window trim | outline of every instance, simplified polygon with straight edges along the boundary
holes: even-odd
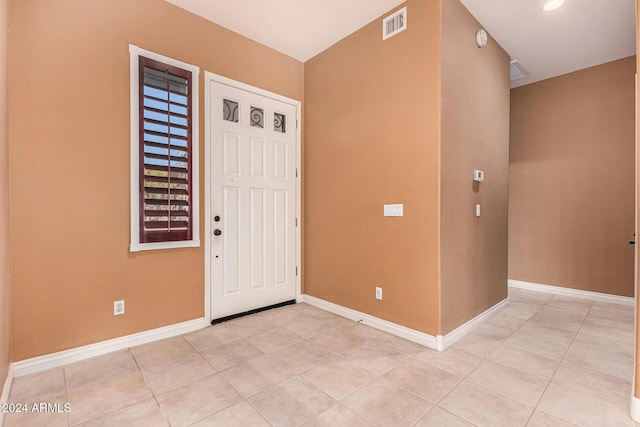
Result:
[[[151,250],[200,247],[199,232],[200,228],[199,211],[200,207],[199,176],[199,75],[200,71],[199,67],[157,54],[140,48],[134,45],[129,45],[130,61],[130,195],[130,252],[135,252]],[[140,166],[139,107],[139,56],[151,59],[192,72],[191,84],[192,96],[191,162],[192,204],[192,236],[191,240],[144,243],[140,243],[140,178]]]

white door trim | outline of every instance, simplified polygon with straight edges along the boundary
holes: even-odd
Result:
[[[301,279],[302,275],[301,254],[301,144],[301,102],[272,92],[213,73],[205,70],[204,77],[205,106],[204,110],[205,122],[204,160],[205,178],[204,186],[205,202],[204,228],[205,232],[204,240],[205,244],[205,278],[204,282],[205,312],[205,319],[211,320],[211,292],[213,284],[211,278],[212,271],[211,260],[211,237],[213,229],[211,206],[211,175],[213,150],[211,146],[212,128],[209,110],[212,95],[209,82],[213,81],[219,83],[292,105],[296,108],[296,168],[298,172],[296,178],[295,202],[296,216],[298,220],[295,233],[296,246],[295,253],[297,270],[296,281],[296,301],[301,303]]]

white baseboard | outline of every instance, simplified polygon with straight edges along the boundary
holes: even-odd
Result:
[[[355,321],[358,321],[364,324],[391,334],[436,350],[437,348],[437,337],[418,331],[351,309],[305,294],[303,297],[303,302],[324,310]]]
[[[632,395],[631,398],[630,412],[630,416],[636,423],[640,423],[640,399]]]
[[[12,365],[14,377],[19,377],[33,373],[42,371],[116,351],[143,344],[180,335],[201,329],[209,325],[204,317],[197,319],[129,335],[92,344],[59,352],[15,362]]]
[[[14,375],[12,367],[9,368],[0,397],[0,407],[1,405],[9,402],[9,397]],[[2,426],[4,422],[4,418],[5,412],[0,410],[0,426]]]
[[[440,335],[434,336],[403,326],[351,309],[305,294],[302,297],[303,302],[324,310],[352,320],[361,322],[363,324],[435,350],[440,351],[444,350],[477,327],[496,314],[508,303],[508,298],[502,301],[464,324],[448,334],[444,336]]]
[[[492,307],[486,310],[467,322],[448,333],[443,338],[443,348],[447,348],[479,326],[481,325],[504,309],[509,302],[509,297],[501,301]]]
[[[618,304],[627,305],[635,305],[635,298],[595,292],[562,287],[509,279],[507,284],[512,287],[547,293],[551,293],[561,295],[572,297]]]

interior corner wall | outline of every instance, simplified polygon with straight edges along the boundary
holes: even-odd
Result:
[[[509,279],[624,296],[634,296],[634,247],[628,244],[634,233],[635,84],[636,58],[630,57],[514,89],[511,93],[511,133],[509,239]]]
[[[302,101],[304,92],[304,64],[214,24],[162,0],[93,0],[85,3],[74,0],[12,0],[9,15],[11,38],[9,45],[9,118],[13,291],[13,360],[17,361],[202,317],[204,313],[204,247],[129,253],[130,189],[129,44],[200,67],[200,153],[204,153],[204,71],[209,71]],[[200,155],[200,218],[204,218],[204,155]],[[126,315],[113,317],[113,300],[126,300]],[[204,242],[204,226],[199,241]]]
[[[383,42],[381,35],[382,19],[376,20],[305,63],[305,293],[359,311],[420,331],[435,335],[439,332],[439,252],[438,231],[440,95],[440,1],[409,0],[401,6],[407,6],[408,28]],[[404,217],[383,217],[383,204],[404,204]],[[383,300],[375,300],[375,287],[383,288]]]
[[[9,370],[11,359],[11,334],[10,325],[11,303],[10,245],[9,186],[8,155],[7,104],[7,0],[0,0],[0,394]]]
[[[442,26],[442,109],[441,254],[442,334],[449,332],[507,297],[507,249],[509,122],[509,56],[491,37],[485,47],[477,48],[474,35],[482,27],[458,0],[443,1]],[[485,178],[483,183],[473,183],[473,173],[475,169],[484,170]],[[476,204],[480,204],[481,216],[476,218]]]

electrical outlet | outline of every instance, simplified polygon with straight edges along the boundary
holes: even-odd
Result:
[[[125,302],[124,300],[120,300],[118,301],[114,301],[114,316],[122,315],[125,314]]]
[[[382,300],[382,288],[380,287],[376,287],[376,299],[378,300]]]

